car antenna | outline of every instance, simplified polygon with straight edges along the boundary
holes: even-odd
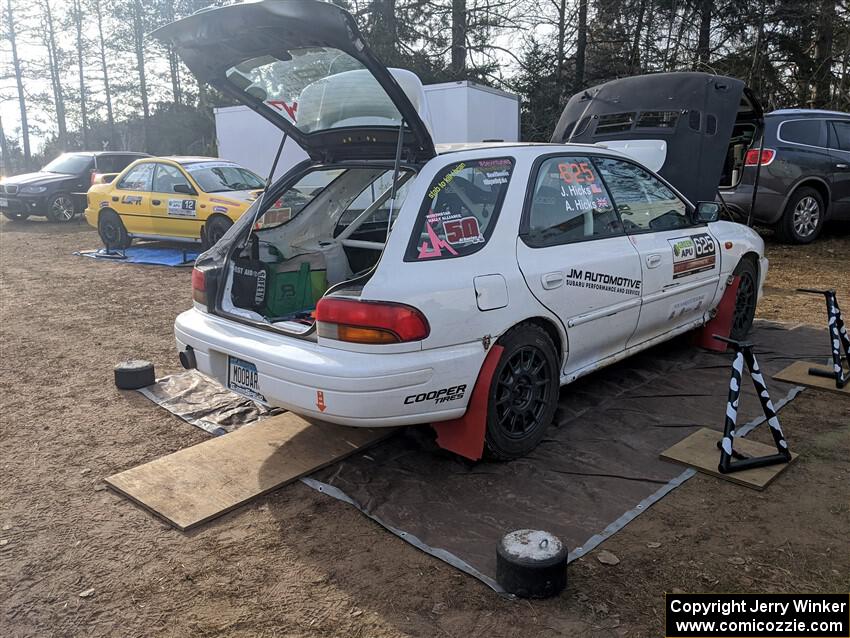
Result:
[[[263,205],[265,197],[269,188],[285,144],[289,135],[284,131],[263,190],[257,199],[256,206],[246,239],[243,245],[243,249],[247,246],[249,242],[256,223],[259,212]]]
[[[394,163],[393,177],[392,181],[386,238],[385,245],[388,240],[391,229],[393,213],[395,206],[395,201],[397,190],[396,186],[400,169],[400,161],[403,144],[404,128],[404,118],[402,117],[399,128],[399,133]]]

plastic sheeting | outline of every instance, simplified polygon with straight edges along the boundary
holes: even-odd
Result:
[[[172,266],[192,266],[200,253],[197,250],[177,247],[161,246],[132,246],[123,250],[114,250],[110,252],[103,248],[97,250],[77,251],[75,255],[96,259],[138,264]]]
[[[472,575],[500,592],[495,580],[495,543],[506,532],[521,528],[547,529],[566,542],[572,560],[590,551],[695,473],[660,459],[658,454],[704,425],[722,431],[732,355],[704,351],[691,346],[685,337],[652,349],[568,385],[561,390],[559,411],[542,444],[526,458],[507,463],[469,462],[436,448],[430,428],[409,428],[388,441],[302,479],[305,484],[352,505],[406,541]],[[751,336],[761,368],[769,376],[797,359],[820,360],[829,344],[825,331],[760,323]],[[751,382],[746,378],[739,411],[739,432],[747,433],[764,419]],[[183,403],[192,393],[162,401],[171,391],[165,386],[151,398],[184,418],[193,411]],[[771,395],[777,408],[792,400],[802,388],[768,379]],[[221,400],[243,401],[200,375],[196,383],[218,388]],[[204,406],[203,392],[193,399],[194,405],[208,411],[214,403]],[[793,451],[795,431],[785,432]]]

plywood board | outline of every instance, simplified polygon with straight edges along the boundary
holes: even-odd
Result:
[[[396,428],[353,428],[318,422],[310,422],[289,412],[247,425],[231,433],[218,437],[109,477],[105,481],[110,487],[184,531],[217,517],[247,502],[369,446],[389,436]]]
[[[792,463],[797,459],[798,455],[792,451],[792,460],[788,463],[739,471],[724,475],[718,471],[720,452],[716,444],[722,437],[723,433],[707,428],[702,428],[660,454],[662,459],[693,467],[701,472],[758,490],[762,490]],[[734,450],[752,457],[771,455],[776,453],[776,446],[768,445],[742,438],[734,438]]]
[[[777,380],[824,390],[830,391],[850,397],[850,384],[846,385],[840,389],[836,388],[834,378],[829,378],[811,375],[808,374],[809,368],[819,368],[827,372],[832,372],[832,366],[820,365],[804,361],[797,361],[772,376]]]

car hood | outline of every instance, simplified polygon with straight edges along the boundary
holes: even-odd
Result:
[[[408,76],[401,80],[378,61],[364,41],[351,14],[336,5],[315,0],[262,0],[201,11],[153,31],[153,37],[172,47],[200,81],[208,83],[259,113],[295,140],[314,160],[329,161],[352,159],[393,159],[396,153],[403,121],[402,152],[407,161],[425,161],[435,155],[433,139],[410,95],[419,93],[401,87],[414,81]]]
[[[54,182],[61,181],[75,177],[72,175],[38,171],[38,172],[26,173],[7,177],[2,180],[2,184],[16,185],[20,186],[33,184],[44,185]]]
[[[649,160],[651,167],[692,201],[714,200],[734,125],[738,122],[760,123],[764,118],[761,104],[743,81],[734,78],[698,72],[676,72],[633,76],[610,81],[578,93],[568,101],[555,128],[551,141],[555,143],[598,143],[631,154],[641,161]]]
[[[257,199],[262,190],[242,190],[238,191],[228,191],[216,193],[209,193],[210,202],[226,205],[230,205],[234,206],[252,202]]]

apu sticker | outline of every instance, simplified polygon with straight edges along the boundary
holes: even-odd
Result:
[[[694,235],[667,240],[669,241],[673,255],[673,278],[675,279],[714,269],[716,262],[716,241],[707,233],[699,233]]]
[[[126,195],[121,199],[122,203],[126,204],[137,205],[141,204],[142,196]]]
[[[226,207],[222,206],[213,206],[213,212],[226,214],[228,210]]]
[[[194,199],[168,199],[168,215],[176,217],[196,217],[196,211],[195,209],[196,203]]]

